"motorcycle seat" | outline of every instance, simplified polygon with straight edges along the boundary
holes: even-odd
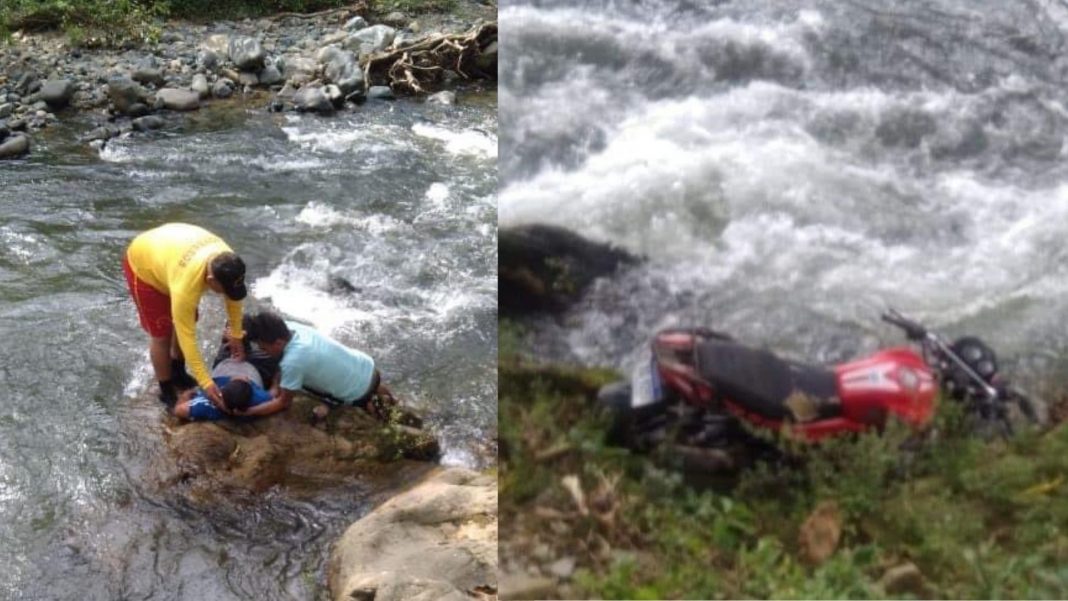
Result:
[[[697,371],[718,392],[729,401],[738,405],[747,411],[771,420],[808,421],[833,417],[841,414],[841,404],[838,399],[836,377],[833,371],[824,367],[785,361],[769,351],[722,340],[709,340],[699,344],[696,349]]]

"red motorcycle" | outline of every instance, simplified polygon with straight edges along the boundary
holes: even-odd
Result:
[[[888,348],[861,359],[827,367],[786,360],[766,350],[744,346],[726,335],[707,329],[670,329],[658,332],[635,366],[630,382],[619,382],[603,387],[598,398],[614,415],[609,441],[643,451],[666,443],[691,460],[717,468],[734,466],[736,460],[728,450],[733,446],[765,447],[769,444],[752,435],[751,430],[785,432],[797,439],[815,441],[831,436],[882,428],[891,417],[920,430],[933,419],[937,395],[962,403],[966,413],[983,425],[985,431],[1011,435],[1014,407],[1031,422],[1037,421],[1036,404],[999,375],[995,352],[977,337],[963,337],[950,344],[921,324],[891,310],[882,316],[883,320],[900,328],[909,340],[920,345],[920,353],[909,347]]]

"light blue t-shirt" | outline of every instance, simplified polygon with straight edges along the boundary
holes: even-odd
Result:
[[[353,401],[363,396],[369,391],[375,368],[374,360],[365,353],[349,348],[305,325],[287,320],[286,324],[293,336],[286,346],[280,364],[282,388],[294,391],[304,389],[327,394],[341,401]]]

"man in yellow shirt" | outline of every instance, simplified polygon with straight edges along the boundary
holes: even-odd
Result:
[[[204,363],[196,340],[196,322],[199,302],[206,289],[224,295],[230,330],[226,335],[235,358],[244,358],[241,300],[247,295],[244,263],[221,238],[197,226],[179,223],[169,223],[142,233],[131,242],[124,257],[123,267],[131,295],[137,307],[141,325],[150,336],[149,352],[152,365],[160,386],[160,399],[169,405],[175,402],[177,380],[185,376],[181,358],[185,359],[196,382],[212,402],[222,410],[224,406],[222,396]],[[177,331],[177,349],[174,344]]]

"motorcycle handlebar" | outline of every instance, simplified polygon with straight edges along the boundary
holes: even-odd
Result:
[[[918,323],[908,319],[896,311],[891,309],[882,315],[882,320],[901,328],[909,339],[918,340],[923,338],[927,335],[927,331],[925,327]]]

